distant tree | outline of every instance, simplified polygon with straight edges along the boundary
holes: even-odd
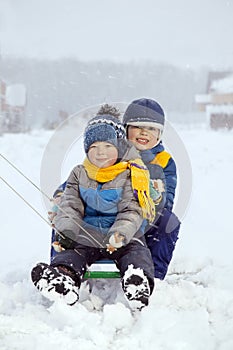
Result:
[[[4,78],[14,83],[21,83],[25,85],[28,93],[27,100],[27,109],[25,119],[26,124],[32,126],[36,125],[41,126],[47,123],[59,122],[59,111],[64,110],[70,115],[86,107],[98,104],[106,103],[114,101],[119,102],[128,102],[138,97],[147,96],[158,100],[164,107],[166,111],[173,111],[185,113],[195,110],[194,98],[195,94],[201,92],[206,82],[200,72],[195,72],[188,69],[183,69],[167,64],[148,62],[137,63],[133,62],[127,63],[117,63],[108,61],[98,62],[83,62],[69,58],[54,61],[23,58],[4,58],[3,56],[1,63]]]

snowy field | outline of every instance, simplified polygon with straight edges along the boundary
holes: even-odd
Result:
[[[92,295],[88,291],[88,286],[83,285],[81,292],[81,302],[73,307],[69,307],[58,302],[53,304],[42,298],[30,280],[30,270],[35,263],[49,260],[50,227],[38,216],[0,180],[1,208],[0,234],[1,240],[0,269],[0,350],[51,350],[55,349],[106,350],[118,349],[131,350],[233,350],[233,259],[232,248],[233,244],[232,211],[233,136],[233,132],[223,131],[214,132],[203,126],[191,128],[174,126],[184,143],[192,163],[193,177],[192,198],[186,214],[182,219],[182,226],[174,257],[165,281],[158,283],[151,299],[150,306],[137,315],[132,315],[125,302],[118,281],[97,282],[94,286]],[[35,183],[39,185],[41,162],[44,150],[53,132],[37,130],[27,134],[7,134],[0,137],[0,151]],[[18,191],[46,218],[47,214],[39,192],[4,161],[0,157],[0,174]],[[64,164],[63,181],[75,163],[81,161],[80,151],[72,165]],[[53,181],[48,172],[48,179]]]

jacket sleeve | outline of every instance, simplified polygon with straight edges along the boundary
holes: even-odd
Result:
[[[72,237],[67,237],[74,240],[75,240],[78,235],[80,229],[78,224],[80,224],[84,215],[84,206],[79,193],[79,175],[80,169],[77,165],[77,167],[73,169],[66,183],[65,191],[61,197],[61,201],[59,207],[54,223],[57,230],[62,233],[65,231],[68,231]]]
[[[175,191],[177,184],[177,178],[176,165],[173,159],[171,157],[166,167],[165,166],[164,171],[166,182],[166,202],[165,207],[171,211],[174,203]]]
[[[56,198],[61,196],[64,192],[66,185],[67,182],[66,181],[60,185],[56,190],[53,195],[53,198],[56,199]]]
[[[129,243],[136,233],[140,228],[144,220],[142,216],[142,210],[138,202],[133,193],[131,182],[128,177],[125,183],[123,191],[122,198],[118,205],[118,213],[114,223],[111,227],[108,233],[109,238],[113,233],[118,232],[125,237],[124,242],[125,245]]]

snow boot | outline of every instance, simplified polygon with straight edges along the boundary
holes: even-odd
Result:
[[[147,306],[149,302],[150,292],[150,288],[148,280],[144,273],[142,269],[138,268],[135,268],[131,265],[130,265],[124,275],[122,281],[122,287],[125,295],[128,301],[130,308],[134,311],[138,310],[142,310],[143,307]]]
[[[75,275],[75,273],[63,266],[54,267],[49,265],[45,263],[39,263],[31,270],[31,277],[34,284],[41,294],[50,300],[55,301],[61,299],[68,305],[74,305],[78,301],[79,297],[79,286],[80,284]]]

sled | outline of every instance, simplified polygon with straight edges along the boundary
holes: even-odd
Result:
[[[84,275],[84,279],[103,279],[120,278],[120,272],[116,270],[108,270],[109,267],[115,267],[115,265],[114,261],[106,259],[102,259],[91,266],[90,270],[87,270]],[[99,268],[105,267],[106,268],[102,270],[97,269],[96,266]]]
[[[120,278],[120,271],[116,270],[111,269],[116,266],[115,265],[114,261],[107,259],[103,259],[94,263],[85,273],[83,277],[84,280],[91,279],[103,279],[108,278],[106,279]],[[52,245],[51,246],[50,257],[50,261],[52,261],[54,257],[54,256],[58,254],[54,249]],[[51,242],[55,242],[55,230],[53,229],[52,231]],[[106,267],[103,270],[102,267]]]

